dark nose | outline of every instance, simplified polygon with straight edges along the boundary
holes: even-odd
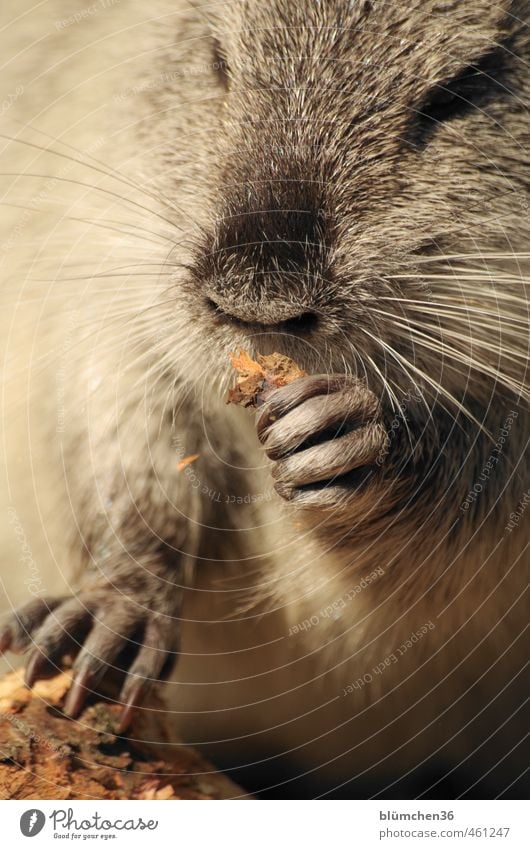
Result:
[[[209,245],[205,245],[200,255],[195,273],[211,306],[220,317],[248,324],[300,332],[312,329],[317,322],[318,306],[322,299],[325,277],[326,254],[324,218],[322,210],[310,205],[304,210],[299,197],[284,197],[282,206],[270,195],[260,198],[258,208],[253,204],[250,208],[239,197],[240,204],[230,204],[229,213],[221,217]]]

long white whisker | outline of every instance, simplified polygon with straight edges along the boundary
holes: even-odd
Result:
[[[451,416],[450,410],[440,402],[438,395],[442,395],[462,413],[467,418],[479,427],[489,438],[493,439],[492,435],[487,431],[482,423],[451,393],[417,366],[412,363],[403,356],[394,350],[390,345],[379,338],[375,337],[367,331],[365,327],[360,327],[361,331],[366,333],[386,351],[401,367],[407,373],[408,368],[412,369],[418,376],[435,390],[435,401]]]

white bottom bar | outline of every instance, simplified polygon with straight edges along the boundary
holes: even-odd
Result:
[[[208,849],[286,849],[298,847],[305,849],[332,847],[339,849],[380,847],[475,846],[524,848],[528,846],[525,802],[509,801],[228,801],[207,803],[184,801],[37,801],[0,801],[1,843],[7,849],[20,846],[49,847],[87,845],[134,847],[204,847]]]

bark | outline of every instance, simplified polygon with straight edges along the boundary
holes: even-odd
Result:
[[[184,746],[170,746],[161,719],[164,715],[163,704],[152,699],[149,710],[141,710],[126,736],[117,736],[114,731],[119,714],[119,706],[109,701],[91,701],[76,721],[68,719],[61,713],[61,705],[70,681],[70,673],[63,673],[51,679],[38,682],[31,692],[23,684],[23,669],[0,678],[0,799],[222,799],[243,797],[244,791],[219,772],[196,751]],[[159,745],[148,747],[145,740],[156,740]]]

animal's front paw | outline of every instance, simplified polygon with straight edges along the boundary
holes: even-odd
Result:
[[[388,449],[388,437],[381,420],[380,405],[374,394],[360,381],[338,375],[302,378],[275,391],[268,398],[257,421],[258,434],[270,459],[276,461],[272,474],[276,481],[275,488],[282,497],[304,506],[321,506],[336,507],[349,502],[363,485],[374,476]]]
[[[179,590],[175,587],[173,603],[166,598],[160,604],[160,593],[146,599],[145,591],[125,594],[112,584],[92,590],[81,590],[77,596],[55,599],[40,599],[30,602],[15,613],[0,631],[0,651],[29,652],[25,680],[29,687],[53,669],[60,670],[63,656],[76,656],[73,681],[65,702],[64,712],[71,717],[78,716],[87,698],[105,674],[113,672],[126,674],[119,701],[124,704],[119,730],[124,730],[129,723],[134,709],[144,698],[151,685],[168,675],[177,657],[179,626],[178,616]]]

